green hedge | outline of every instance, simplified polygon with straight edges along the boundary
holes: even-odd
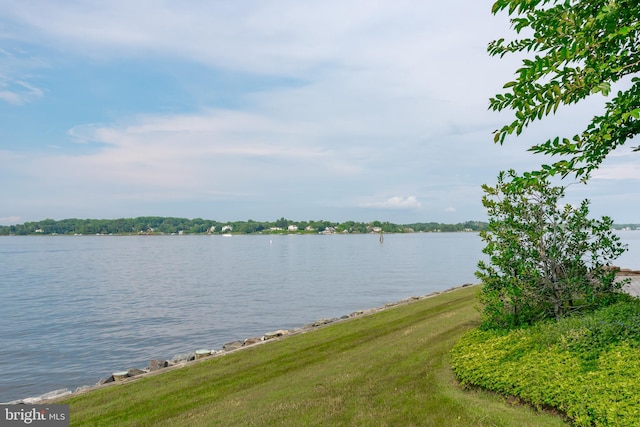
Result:
[[[466,334],[454,347],[451,353],[453,366],[457,377],[463,384],[477,386],[509,396],[514,396],[539,408],[554,408],[562,412],[578,426],[640,426],[640,301],[625,297],[620,302],[586,315],[542,323],[526,328],[509,331],[483,330],[476,329]]]

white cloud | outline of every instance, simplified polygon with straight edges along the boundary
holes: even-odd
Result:
[[[609,153],[607,157],[599,168],[592,173],[593,180],[598,181],[611,181],[640,180],[640,168],[638,165],[638,159],[640,159],[640,153],[633,151],[636,144],[632,139],[624,146],[619,147],[615,150]]]
[[[71,137],[82,144],[77,153],[62,154],[57,150],[23,160],[25,173],[35,176],[49,175],[48,182],[53,187],[91,190],[115,192],[117,198],[170,199],[196,199],[204,197],[227,197],[233,194],[238,197],[274,190],[297,183],[291,177],[298,176],[309,184],[329,179],[338,180],[342,176],[358,174],[360,169],[343,156],[337,156],[333,150],[314,143],[312,136],[318,131],[314,126],[280,123],[273,119],[250,113],[215,110],[208,110],[197,114],[142,116],[127,124],[77,126],[69,131]]]
[[[624,163],[622,164],[617,164],[613,165],[609,164],[603,166],[593,173],[593,179],[600,180],[640,180],[640,168],[637,163]]]
[[[21,96],[14,92],[8,91],[0,91],[0,99],[1,99],[11,104],[17,105],[21,105],[24,103],[21,97]]]
[[[231,3],[162,3],[141,0],[135,2],[125,1],[83,2],[83,7],[52,1],[29,2],[12,1],[4,12],[30,27],[34,40],[46,36],[45,42],[100,61],[131,57],[172,57],[196,62],[211,67],[245,72],[250,74],[298,77],[304,79],[335,75],[336,69],[350,76],[352,82],[380,92],[415,98],[429,96],[439,99],[441,104],[452,100],[483,105],[492,86],[478,83],[482,75],[479,71],[489,67],[494,74],[502,68],[488,60],[485,51],[486,41],[477,35],[491,33],[501,18],[490,17],[487,5],[456,1],[446,4],[430,1],[421,3],[405,0],[393,2],[347,2],[332,0],[316,3],[289,1],[251,1]],[[460,31],[456,24],[464,22],[465,31]],[[469,72],[469,63],[474,65],[474,73]]]
[[[525,153],[528,146],[550,137],[547,125],[528,130],[521,140],[500,146],[492,144],[491,131],[510,119],[487,111],[487,97],[499,91],[518,66],[512,59],[499,60],[486,56],[486,42],[505,35],[510,27],[505,17],[491,17],[489,4],[459,0],[447,2],[402,0],[392,2],[299,2],[290,0],[227,2],[83,1],[81,8],[77,2],[6,0],[0,23],[9,22],[4,31],[20,31],[5,37],[21,41],[35,56],[5,48],[0,53],[8,61],[0,61],[0,100],[19,106],[45,96],[64,96],[90,89],[58,76],[56,94],[43,83],[48,75],[77,62],[95,74],[88,81],[112,78],[100,65],[126,70],[132,64],[138,71],[161,63],[171,71],[148,70],[150,75],[170,78],[178,86],[213,94],[211,98],[186,95],[165,111],[135,100],[145,97],[127,84],[128,92],[109,94],[126,100],[126,113],[114,108],[95,118],[83,111],[75,118],[69,101],[70,138],[82,145],[46,134],[39,149],[11,161],[0,151],[3,182],[14,180],[0,195],[24,193],[24,205],[54,203],[75,208],[74,199],[98,210],[114,200],[149,202],[222,199],[247,200],[248,209],[295,209],[306,212],[326,207],[330,215],[340,207],[386,209],[392,215],[438,220],[482,216],[480,183],[493,183],[499,169],[532,170],[543,158]],[[217,100],[218,93],[226,90],[200,74],[233,75],[233,108]],[[573,106],[569,115],[559,112],[555,119],[557,126],[582,126]],[[618,166],[600,176],[601,180],[633,173]],[[376,194],[361,203],[352,201],[363,194],[363,188],[376,189]],[[593,109],[582,107],[585,117],[593,117]],[[42,72],[43,80],[32,77],[34,68]],[[244,213],[230,213],[228,219],[239,219]],[[152,88],[153,77],[139,85]],[[152,114],[148,108],[176,114]]]
[[[365,203],[360,206],[364,207],[368,207],[386,209],[398,209],[402,210],[407,209],[417,209],[421,207],[421,204],[418,200],[416,196],[410,196],[406,197],[402,196],[394,196],[380,202]]]
[[[0,100],[16,106],[21,106],[39,99],[43,97],[45,92],[31,81],[32,77],[29,72],[34,68],[41,68],[45,66],[41,61],[37,61],[20,51],[11,52],[4,49],[0,49]],[[0,34],[0,39],[4,38]]]
[[[3,79],[0,75],[0,88],[4,88],[4,90],[0,90],[0,99],[11,104],[20,106],[42,97],[44,93],[41,89],[36,87],[25,81],[16,80],[14,81],[10,81],[6,78]]]
[[[0,217],[0,224],[3,225],[12,225],[21,223],[23,221],[22,217],[16,215],[12,216]]]

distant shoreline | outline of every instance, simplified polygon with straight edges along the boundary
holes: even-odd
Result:
[[[84,234],[80,233],[76,234],[66,234],[52,233],[48,234],[42,233],[37,233],[20,235],[16,234],[10,234],[6,235],[0,234],[0,237],[113,237],[162,236],[201,236],[224,237],[247,236],[304,236],[308,235],[315,236],[338,235],[379,235],[380,233],[373,232],[363,233],[356,232],[344,233],[292,232],[277,233],[263,232],[257,232],[255,233],[227,233],[223,234],[217,233],[185,233],[181,234],[177,233],[116,233],[103,234],[99,233],[93,234]],[[434,234],[457,233],[479,233],[479,231],[419,231],[417,232],[387,232],[381,233],[386,235],[401,234]]]
[[[454,224],[432,222],[424,223],[396,224],[385,221],[377,221],[359,222],[353,221],[337,222],[322,220],[296,221],[284,218],[273,221],[225,221],[163,217],[137,217],[135,218],[107,219],[67,219],[59,220],[47,219],[15,225],[0,226],[0,235],[127,235],[150,234],[317,234],[354,234],[387,233],[440,232],[467,231],[479,231],[486,228],[487,223],[480,221],[470,221]]]
[[[74,218],[58,220],[48,219],[12,225],[0,225],[0,236],[17,235],[177,235],[228,235],[265,234],[269,235],[294,234],[379,234],[437,232],[479,232],[487,229],[488,222],[472,220],[458,223],[423,222],[404,224],[396,224],[386,221],[377,220],[365,222],[350,221],[338,222],[323,220],[298,221],[283,218],[273,221],[255,221],[250,219],[245,221],[221,221],[197,218],[193,219],[168,217],[137,217],[135,218],[105,219],[78,219]],[[613,230],[640,230],[640,224],[613,224]]]

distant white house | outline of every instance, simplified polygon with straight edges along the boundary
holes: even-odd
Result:
[[[298,226],[296,225],[289,225],[288,228],[288,232],[294,232],[298,231]]]
[[[211,226],[209,230],[207,231],[210,233],[214,233],[216,228],[215,226]]]
[[[227,231],[232,231],[232,226],[228,225],[224,225],[226,226],[223,226],[221,230],[223,233]]]

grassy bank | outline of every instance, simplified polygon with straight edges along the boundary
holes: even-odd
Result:
[[[334,324],[324,328],[204,361],[187,367],[82,394],[63,401],[71,405],[71,424],[96,426],[129,425],[203,426],[222,425],[287,425],[464,426],[548,426],[565,425],[559,418],[521,406],[513,406],[497,395],[479,391],[471,392],[462,390],[455,380],[449,362],[449,351],[462,334],[479,323],[479,314],[475,308],[477,287],[469,287],[379,312],[372,315]]]

